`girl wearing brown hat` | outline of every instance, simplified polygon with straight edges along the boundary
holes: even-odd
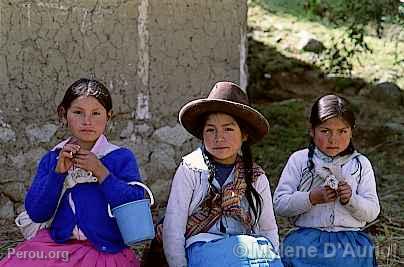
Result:
[[[277,253],[279,245],[278,231],[273,210],[270,186],[262,168],[253,162],[249,145],[259,141],[268,133],[269,125],[265,117],[256,110],[250,107],[247,95],[236,84],[229,82],[217,82],[207,98],[192,101],[183,106],[179,113],[179,119],[184,128],[202,141],[202,146],[184,157],[174,176],[164,221],[163,240],[165,254],[170,267],[225,266],[283,266]]]

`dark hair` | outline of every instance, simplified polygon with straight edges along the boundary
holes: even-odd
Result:
[[[337,95],[329,94],[330,95],[325,95],[317,99],[314,103],[312,107],[309,120],[312,128],[313,129],[329,119],[337,117],[342,119],[353,129],[355,126],[355,117],[353,112],[352,107],[348,100],[342,97]],[[315,146],[312,138],[310,138],[310,142],[308,147],[309,151],[308,156],[308,171],[312,172],[311,171],[314,167],[313,158]],[[354,146],[351,140],[348,146],[340,155],[352,154],[355,150]]]
[[[346,121],[353,130],[355,123],[355,117],[350,103],[345,98],[335,95],[330,95],[326,95],[321,97],[316,100],[312,107],[310,117],[310,122],[312,128],[316,127],[321,124],[327,120],[335,117],[339,117]]]
[[[242,158],[244,163],[245,173],[245,177],[246,187],[245,196],[252,211],[254,215],[254,225],[257,224],[262,212],[262,198],[252,185],[253,181],[253,159],[251,150],[250,146],[248,142],[244,141],[241,146]],[[208,165],[209,175],[208,179],[210,187],[215,188],[212,183],[215,176],[215,165],[213,164],[213,160],[208,152],[205,147],[202,150],[205,163]],[[243,125],[239,121],[238,119],[232,116],[235,119],[241,130],[244,134],[246,132]],[[205,125],[207,119],[209,114],[207,114],[204,118],[202,125]],[[201,133],[201,141],[203,139]]]
[[[252,184],[253,180],[253,161],[252,154],[250,146],[247,142],[243,142],[241,149],[242,153],[242,158],[245,165],[245,176],[246,188],[245,195],[249,204],[249,206],[252,210],[255,218],[254,224],[257,224],[262,212],[262,198],[258,192],[255,189]]]
[[[70,107],[72,102],[77,98],[81,96],[91,96],[95,97],[106,110],[108,114],[112,109],[112,99],[110,94],[106,86],[102,83],[98,81],[93,79],[81,78],[70,85],[67,90],[62,101],[59,105],[57,109],[58,116],[60,120],[66,117],[67,111]]]

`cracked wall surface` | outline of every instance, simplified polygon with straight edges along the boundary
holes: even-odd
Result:
[[[145,181],[152,188],[159,202],[166,200],[171,178],[182,155],[191,151],[198,142],[184,131],[177,121],[178,109],[189,100],[206,96],[214,83],[219,80],[232,80],[246,86],[245,55],[247,1],[219,0],[90,0],[7,1],[0,0],[0,148],[2,152],[0,156],[0,217],[9,218],[21,210],[23,198],[36,168],[36,163],[45,152],[67,135],[59,125],[55,110],[61,100],[68,85],[79,78],[93,75],[107,85],[113,97],[114,117],[108,128],[108,136],[112,142],[131,148],[137,156]]]

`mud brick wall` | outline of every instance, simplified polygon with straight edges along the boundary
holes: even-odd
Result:
[[[183,130],[177,120],[178,109],[187,101],[207,95],[214,82],[220,80],[232,80],[246,87],[246,29],[247,1],[219,0],[71,0],[26,1],[18,0],[0,1],[0,205],[0,218],[13,218],[21,209],[25,193],[35,172],[37,162],[46,151],[68,135],[58,122],[55,110],[61,100],[68,85],[79,78],[93,75],[107,85],[113,95],[114,117],[108,126],[108,136],[111,142],[131,148],[137,156],[144,180],[151,186],[159,202],[166,200],[172,175],[183,154],[191,151],[199,143]]]

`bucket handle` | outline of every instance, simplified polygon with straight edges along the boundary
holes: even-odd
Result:
[[[127,183],[130,185],[137,185],[145,189],[147,192],[150,198],[150,205],[152,206],[154,203],[154,199],[152,191],[144,184],[140,182],[136,181],[135,181]],[[111,218],[113,218],[114,217],[111,211],[110,204],[108,204],[108,213]]]

